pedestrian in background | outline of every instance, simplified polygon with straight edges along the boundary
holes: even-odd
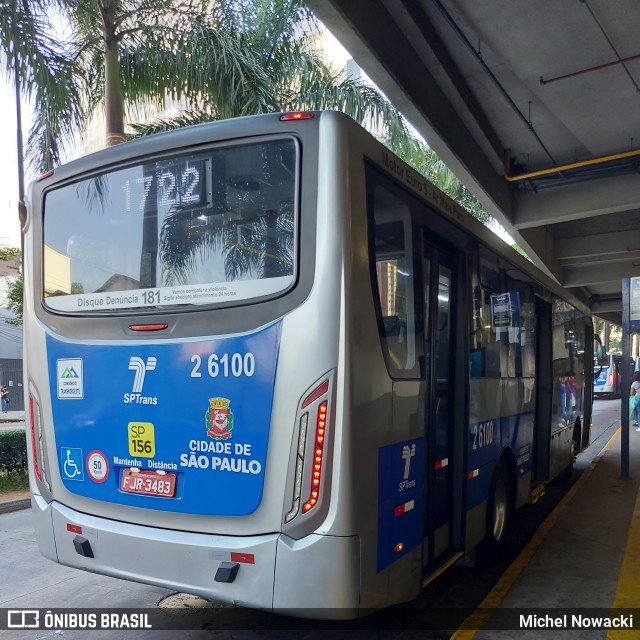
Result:
[[[634,380],[631,385],[630,392],[630,402],[629,406],[630,414],[630,421],[633,420],[633,426],[635,426],[637,431],[640,431],[640,426],[638,426],[638,420],[640,417],[640,371],[636,371],[633,376]]]
[[[1,402],[2,410],[3,414],[8,412],[8,400],[9,392],[7,387],[5,386],[1,386],[0,389]]]

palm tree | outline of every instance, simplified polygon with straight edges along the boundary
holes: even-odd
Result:
[[[404,119],[377,90],[356,79],[337,72],[308,44],[318,31],[316,21],[300,0],[219,0],[212,2],[193,0],[14,0],[13,5],[0,7],[0,38],[6,51],[11,52],[11,39],[19,27],[21,43],[29,42],[32,32],[37,44],[16,57],[25,89],[36,93],[36,122],[29,141],[29,155],[37,169],[46,169],[59,162],[66,142],[99,106],[104,104],[108,145],[124,140],[125,120],[132,120],[140,106],[163,105],[168,97],[186,106],[180,118],[137,129],[144,133],[206,120],[293,109],[339,109],[375,129],[404,157],[426,163],[425,174],[433,180],[436,157],[411,137]],[[72,30],[63,47],[55,43],[48,17],[56,7]],[[452,182],[457,200],[471,195],[460,185]],[[21,65],[28,60],[35,69],[44,68],[48,73],[29,73]],[[228,263],[231,274],[239,263],[237,246],[229,254],[237,264]],[[202,247],[208,235],[198,234],[193,241]],[[171,228],[169,217],[165,226],[165,241]],[[450,178],[450,172],[441,172],[435,175]],[[263,242],[256,235],[246,241]]]
[[[254,59],[225,29],[214,29],[215,4],[211,14],[207,12],[208,2],[193,0],[58,0],[64,4],[74,28],[74,47],[78,62],[89,78],[89,110],[104,102],[108,145],[124,141],[125,112],[128,108],[130,121],[138,108],[151,104],[162,107],[168,97],[183,101],[188,105],[208,105],[213,91],[220,106],[239,94],[245,97],[242,114],[262,110],[272,97],[263,70]]]
[[[170,46],[141,41],[123,53],[124,74],[130,87],[144,86],[145,78],[178,76],[190,89],[188,93],[177,86],[170,89],[171,97],[189,101],[179,117],[161,119],[133,127],[138,135],[146,135],[173,128],[214,120],[253,114],[303,109],[334,109],[343,111],[362,123],[368,122],[396,141],[408,136],[408,128],[400,113],[375,89],[358,79],[347,77],[339,70],[332,69],[321,53],[312,49],[309,42],[320,32],[314,17],[305,7],[302,0],[217,0],[206,15],[190,22],[186,32],[177,36]],[[241,68],[240,77],[250,68],[255,74],[242,83],[234,81],[225,70],[224,64]],[[184,64],[190,58],[198,59],[198,65]],[[168,49],[177,52],[173,58]]]
[[[50,18],[55,7],[53,0],[13,0],[0,3],[0,58],[3,62],[5,74],[13,80],[16,86],[17,101],[19,107],[19,93],[31,101],[36,107],[27,150],[28,157],[35,161],[33,169],[37,171],[50,168],[58,161],[73,138],[73,134],[84,122],[83,111],[81,107],[82,79],[77,68],[58,43]],[[18,165],[22,167],[21,138],[19,134]],[[22,126],[18,113],[18,130]],[[20,199],[24,195],[21,188]]]
[[[384,132],[385,137],[397,142],[408,139],[408,127],[399,112],[374,88],[331,67],[320,53],[309,46],[319,31],[313,16],[304,6],[301,0],[247,0],[241,3],[225,0],[218,0],[213,12],[191,27],[196,31],[200,57],[205,67],[216,67],[221,33],[253,60],[253,64],[263,72],[264,99],[257,101],[249,85],[229,88],[225,77],[221,82],[208,80],[196,101],[192,101],[179,117],[154,121],[134,128],[139,136],[185,125],[248,114],[305,109],[336,109],[346,112],[357,120]],[[293,210],[273,212],[250,221],[230,220],[203,228],[199,224],[185,234],[185,225],[189,224],[189,212],[176,207],[171,211],[162,224],[159,250],[162,256],[166,276],[172,281],[185,276],[185,270],[193,268],[203,251],[214,249],[223,252],[228,279],[241,279],[251,272],[272,278],[292,271]],[[140,43],[135,50],[129,50],[123,61],[132,86],[138,86],[145,76],[167,75],[173,62],[164,48],[151,60],[145,43]],[[276,165],[266,158],[272,150],[263,149],[265,167]],[[196,80],[186,71],[185,82],[195,86]],[[193,42],[188,35],[182,42]],[[139,65],[140,59],[145,61],[144,68]]]
[[[489,224],[492,219],[485,209],[429,147],[411,133],[404,119],[379,91],[359,79],[346,76],[342,71],[333,69],[319,52],[308,46],[319,31],[315,19],[300,0],[247,0],[241,3],[228,0],[219,0],[214,13],[199,26],[198,39],[212,43],[204,51],[216,51],[215,39],[222,31],[244,51],[251,53],[265,73],[272,95],[258,104],[240,90],[233,92],[221,91],[212,84],[206,87],[201,99],[174,118],[159,118],[152,122],[133,126],[138,136],[217,119],[248,114],[246,104],[251,104],[250,113],[304,109],[333,109],[345,112],[378,134],[386,145],[456,201],[481,222]],[[253,226],[250,235],[240,235],[240,242],[234,242],[238,232],[234,223],[189,235],[191,245],[172,252],[178,230],[184,228],[184,212],[175,211],[166,218],[162,229],[160,250],[170,271],[175,274],[183,271],[202,248],[222,244],[226,247],[226,274],[240,276],[240,267],[257,270],[257,252],[242,251],[242,246],[265,246],[264,235],[269,231],[264,222]],[[131,53],[129,71],[134,86],[139,83],[143,74],[134,65],[135,61],[148,56],[138,51]],[[278,247],[272,247],[271,253],[284,254]],[[275,218],[285,224],[285,218]],[[275,237],[287,238],[286,234]]]
[[[202,96],[215,89],[219,96],[242,94],[245,98],[245,112],[263,110],[271,95],[264,72],[238,42],[222,31],[214,32],[206,26],[211,21],[204,9],[207,3],[194,0],[15,0],[0,3],[0,50],[4,53],[5,69],[11,75],[14,69],[22,92],[34,100],[34,124],[29,135],[27,154],[34,172],[46,171],[62,161],[71,142],[100,106],[104,106],[107,144],[114,144],[124,139],[125,118],[134,116],[137,109],[150,103],[162,106],[168,96],[184,100],[189,105],[199,103]],[[61,41],[53,24],[55,16],[69,26]],[[203,30],[211,37],[206,41],[201,39]]]

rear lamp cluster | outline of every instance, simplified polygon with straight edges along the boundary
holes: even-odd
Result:
[[[309,478],[308,487],[308,494],[302,506],[302,513],[309,513],[320,501],[321,482],[325,465],[329,404],[328,398],[323,399],[329,393],[329,380],[327,379],[312,391],[302,402],[301,409],[306,410],[299,419],[298,442],[296,457],[293,498],[291,510],[284,516],[285,523],[291,522],[300,512],[303,488],[305,484],[305,478]],[[309,419],[315,419],[315,430],[313,439],[309,444],[309,449],[313,447],[311,456],[307,456],[307,443],[309,432]]]
[[[310,496],[303,506],[303,512],[308,512],[317,504],[320,490],[320,482],[322,473],[323,457],[327,412],[327,402],[325,401],[319,406],[318,410],[316,426],[315,447],[314,453],[312,479]]]
[[[39,403],[35,400],[34,396],[30,394],[29,399],[30,427],[34,472],[38,480],[42,482],[49,491],[51,490],[50,484],[46,472],[46,457],[44,451],[44,441],[43,426],[41,410]]]

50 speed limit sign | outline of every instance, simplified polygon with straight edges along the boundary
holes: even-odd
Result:
[[[109,466],[105,455],[101,451],[95,450],[89,453],[86,460],[86,466],[88,474],[94,482],[101,483],[105,481],[108,476],[109,470]]]

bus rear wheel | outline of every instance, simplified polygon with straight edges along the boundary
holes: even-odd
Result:
[[[497,464],[492,478],[487,508],[486,536],[479,548],[480,557],[489,560],[493,560],[503,551],[507,538],[512,509],[511,500],[511,485],[509,479],[507,464],[501,459]]]
[[[567,481],[571,480],[573,473],[573,468],[576,456],[580,450],[582,438],[581,421],[578,416],[575,423],[570,448],[570,458],[568,466],[565,469],[563,473],[563,479]]]

